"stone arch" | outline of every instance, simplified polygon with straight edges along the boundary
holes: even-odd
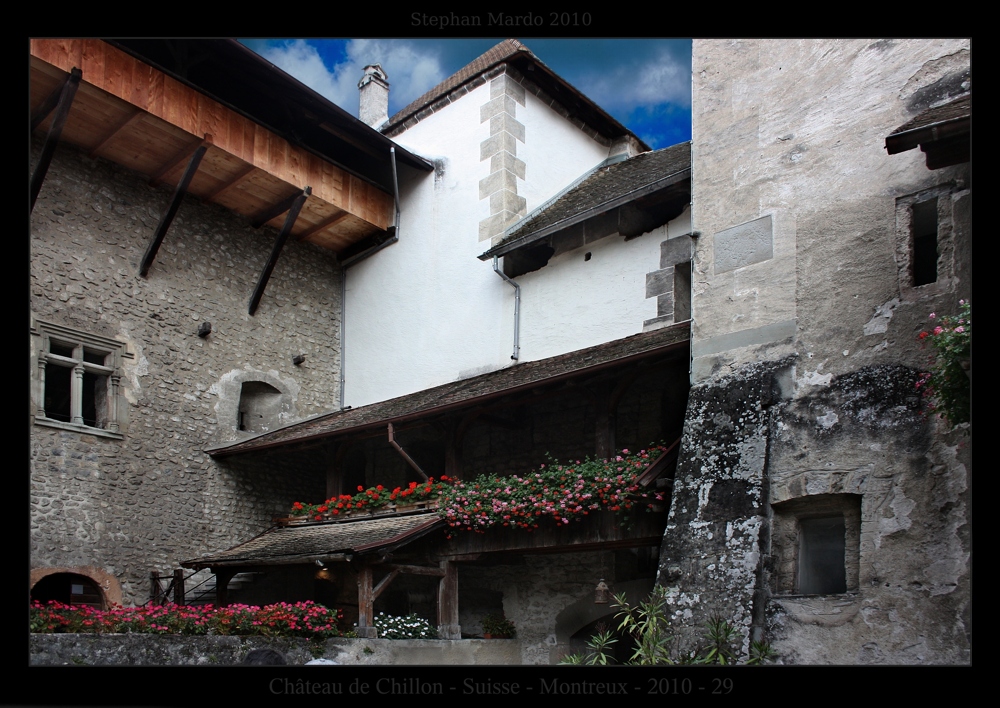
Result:
[[[553,663],[557,663],[564,655],[573,653],[571,639],[578,631],[602,618],[614,615],[616,611],[612,604],[600,605],[595,604],[593,596],[589,595],[567,606],[556,615],[555,629],[556,645],[550,654]],[[650,577],[614,584],[612,590],[616,593],[624,593],[629,603],[634,605],[646,599],[653,588],[654,582]]]
[[[102,609],[124,603],[121,586],[117,578],[103,569],[91,566],[75,566],[73,567],[49,567],[31,569],[29,579],[29,596],[34,600],[36,594],[44,595],[49,599],[59,599],[48,595],[59,594],[65,591],[67,595],[72,593],[71,584],[81,584],[93,587],[100,596],[99,603]],[[80,583],[73,583],[77,579]]]
[[[215,407],[222,437],[230,440],[243,438],[272,430],[297,418],[297,399],[299,387],[293,379],[282,378],[277,371],[261,371],[250,369],[236,369],[225,374],[211,389],[218,394],[218,401]]]

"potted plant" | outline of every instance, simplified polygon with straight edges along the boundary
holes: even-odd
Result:
[[[499,638],[513,638],[516,634],[516,629],[514,623],[503,615],[502,611],[500,614],[492,613],[485,616],[482,621],[483,636],[488,639]]]

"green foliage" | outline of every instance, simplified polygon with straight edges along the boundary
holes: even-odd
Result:
[[[623,594],[614,595],[615,619],[619,622],[618,631],[633,639],[635,649],[627,664],[632,665],[712,664],[724,665],[735,664],[739,662],[739,632],[730,622],[715,614],[707,623],[705,634],[708,644],[686,656],[672,656],[673,640],[670,634],[670,623],[665,588],[656,585],[647,599],[634,606],[630,605]],[[611,646],[618,641],[611,631],[598,625],[598,632],[587,641],[587,652],[569,655],[560,660],[562,664],[608,665],[614,663]],[[767,641],[753,641],[746,664],[753,665],[764,663],[776,656]]]
[[[615,595],[615,606],[620,609],[615,618],[620,621],[619,630],[623,631],[635,641],[636,648],[628,664],[635,665],[648,665],[671,664],[670,655],[669,615],[666,603],[666,589],[656,585],[647,600],[641,602],[634,608],[629,605],[623,593]]]
[[[514,623],[505,617],[502,612],[498,614],[489,614],[484,617],[482,621],[483,634],[489,634],[495,637],[501,637],[512,638],[516,636],[516,629]]]
[[[921,332],[918,338],[926,344],[930,343],[936,351],[931,370],[921,375],[916,384],[916,388],[922,391],[930,410],[937,412],[953,426],[970,421],[971,397],[971,382],[967,371],[971,354],[971,301],[959,300],[959,315],[938,317],[932,312],[928,318],[938,321],[933,329]]]

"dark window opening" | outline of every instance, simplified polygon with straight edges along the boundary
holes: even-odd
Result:
[[[44,405],[46,417],[68,423],[71,419],[71,389],[72,369],[47,362],[45,370],[45,380]]]
[[[74,353],[74,349],[73,345],[66,345],[55,342],[50,342],[50,352],[57,355],[69,358],[73,358]]]
[[[83,359],[86,362],[99,365],[104,366],[106,361],[107,353],[93,350],[85,347]]]
[[[267,431],[279,425],[282,406],[282,393],[276,388],[262,381],[249,381],[242,383],[240,401],[238,412],[238,430],[258,433]]]
[[[800,519],[798,590],[800,594],[823,594],[844,593],[847,589],[845,565],[846,547],[846,528],[844,516],[831,517],[804,519]]]
[[[913,285],[918,286],[937,282],[938,242],[938,229],[937,198],[913,204],[912,211],[913,260]]]
[[[691,261],[675,265],[674,272],[673,298],[674,302],[674,322],[681,322],[691,319]]]
[[[82,403],[82,415],[85,425],[92,427],[103,428],[107,426],[107,401],[108,377],[84,371],[83,380]]]

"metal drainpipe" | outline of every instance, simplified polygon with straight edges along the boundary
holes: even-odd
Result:
[[[390,147],[390,155],[392,167],[394,195],[395,219],[392,236],[380,244],[345,261],[342,265],[341,314],[341,355],[339,405],[340,410],[344,408],[345,400],[346,325],[346,283],[347,269],[355,264],[364,260],[386,247],[398,241],[398,236],[400,220],[400,206],[397,167],[394,147]]]
[[[519,317],[520,295],[520,286],[515,281],[504,274],[498,267],[498,256],[493,256],[493,268],[495,272],[515,289],[514,327],[514,339],[513,352],[511,359],[517,361],[519,357]]]

